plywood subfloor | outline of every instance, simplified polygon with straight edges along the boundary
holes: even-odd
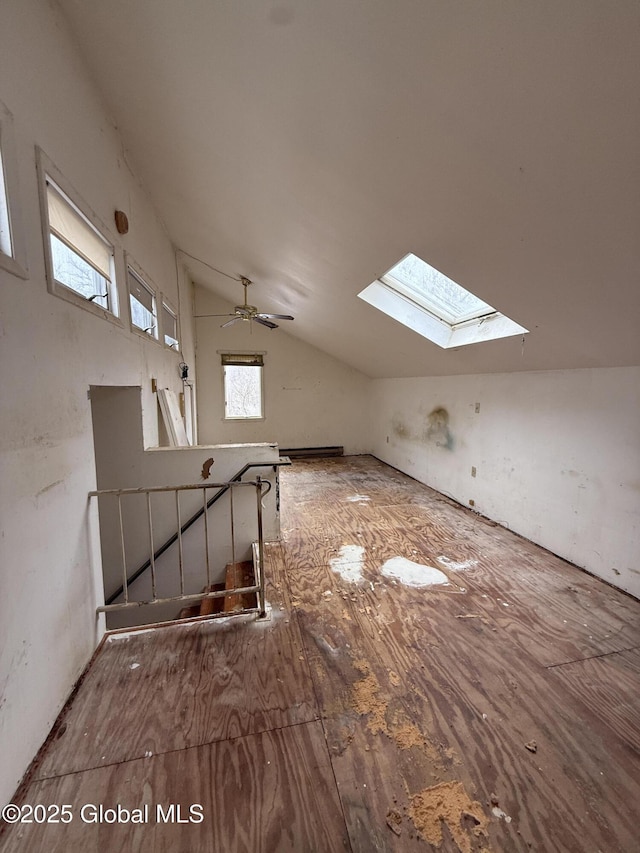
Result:
[[[299,461],[282,474],[282,543],[267,547],[271,620],[259,624],[253,617],[172,627],[114,640],[105,646],[58,725],[21,797],[25,803],[71,803],[76,814],[83,803],[152,807],[147,825],[82,824],[13,827],[0,838],[1,851],[339,851],[548,851],[626,853],[636,849],[640,822],[640,603],[369,457]],[[383,564],[396,556],[441,570],[446,584],[418,589],[381,573]],[[154,807],[202,803],[203,822],[183,825],[157,823]]]

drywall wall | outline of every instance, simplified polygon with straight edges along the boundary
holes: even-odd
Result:
[[[375,380],[372,391],[373,452],[381,459],[464,504],[474,501],[476,510],[640,598],[640,368],[601,369],[439,378]]]
[[[102,105],[56,5],[42,0],[5,0],[0,31],[0,98],[12,113],[19,182],[18,196],[11,199],[20,209],[29,273],[27,281],[0,270],[0,375],[3,393],[0,421],[0,749],[0,802],[8,801],[92,653],[103,628],[94,611],[102,596],[99,551],[90,536],[98,518],[86,496],[96,486],[89,385],[141,385],[146,444],[157,442],[157,406],[149,378],[180,391],[178,364],[182,356],[129,331],[125,292],[120,294],[125,316],[121,327],[48,293],[46,285],[34,146],[40,146],[99,218],[109,226],[117,208],[129,216],[130,234],[116,240],[116,249],[128,251],[180,313],[185,361],[193,365],[193,338],[190,322],[191,287],[182,274],[179,291],[173,249],[144,192],[129,166],[124,147]]]
[[[262,516],[264,539],[277,540],[280,534],[275,470],[272,463],[279,461],[278,447],[274,444],[193,446],[144,448],[140,387],[91,387],[91,406],[95,440],[97,485],[99,490],[130,488],[199,485],[229,482],[248,462],[260,466],[249,470],[242,480],[252,482],[258,476],[271,484],[262,488]],[[233,504],[234,525],[231,525],[231,497],[228,492],[209,510],[207,521],[210,582],[223,581],[225,564],[235,560],[251,559],[251,543],[258,540],[256,486],[234,487]],[[123,584],[122,548],[117,497],[105,495],[98,498],[105,599]],[[121,502],[127,578],[151,556],[146,494],[122,495]],[[177,520],[175,493],[156,493],[151,496],[154,552],[203,506],[203,492],[198,489],[180,492],[180,525]],[[201,518],[182,537],[185,593],[199,592],[208,583],[204,524]],[[180,595],[179,547],[174,545],[155,561],[158,598]],[[107,614],[107,627],[112,628],[143,624],[174,617],[181,607],[175,605],[144,607]],[[130,600],[145,601],[152,597],[150,575],[148,570],[130,589]],[[212,487],[207,493],[207,499],[213,497],[217,489]],[[205,467],[209,477],[203,477]]]
[[[226,329],[219,328],[226,319],[217,317],[197,317],[203,314],[220,314],[234,310],[231,306],[203,288],[195,287],[197,350],[197,376],[199,440],[211,443],[273,441],[285,448],[343,445],[346,453],[357,454],[369,451],[368,408],[370,379],[358,371],[287,333],[287,321],[280,321],[280,328],[271,330],[254,323],[238,323]],[[264,352],[265,419],[260,421],[225,421],[220,351],[249,351]],[[269,294],[254,284],[255,290],[248,293],[251,301],[268,312]],[[238,285],[238,303],[242,302],[242,288]]]

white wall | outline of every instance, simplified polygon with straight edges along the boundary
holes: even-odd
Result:
[[[373,384],[373,452],[381,459],[468,506],[470,498],[480,512],[640,598],[640,367],[491,375],[410,379],[376,380]],[[448,416],[428,417],[436,409],[445,409]],[[471,477],[472,465],[476,468],[476,478]]]
[[[199,441],[212,443],[227,442],[274,441],[284,448],[343,445],[346,454],[368,453],[370,443],[367,412],[371,380],[358,371],[287,333],[287,321],[281,321],[278,329],[270,330],[257,324],[239,323],[221,330],[225,318],[201,318],[196,320],[197,345]],[[265,351],[264,383],[265,387],[265,419],[257,422],[225,422],[220,351]],[[196,315],[229,312],[232,307],[205,289],[195,287]],[[261,292],[256,285],[256,291],[249,293],[249,300],[268,310],[268,291]],[[242,288],[238,285],[238,303],[242,302]]]
[[[102,595],[98,558],[89,541],[87,493],[96,486],[90,403],[87,393],[90,385],[142,385],[146,443],[153,444],[157,437],[157,412],[150,377],[179,392],[178,355],[129,331],[127,318],[121,328],[49,293],[46,288],[34,148],[39,145],[98,216],[110,226],[116,207],[128,213],[131,231],[116,244],[130,252],[156,285],[180,309],[186,362],[194,364],[190,317],[191,287],[184,281],[178,294],[173,249],[142,188],[127,165],[122,144],[54,4],[38,0],[4,0],[0,30],[0,98],[13,114],[18,167],[20,203],[30,275],[26,282],[0,270],[0,377],[3,393],[0,423],[0,750],[0,802],[8,801],[95,647],[102,628],[94,613]]]

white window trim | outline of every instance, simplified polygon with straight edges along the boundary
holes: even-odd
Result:
[[[255,417],[227,417],[226,412],[225,366],[222,357],[220,368],[223,414],[222,419],[224,422],[243,423],[254,423],[266,420],[266,401],[265,397],[264,362],[265,351],[239,351],[219,350],[218,355],[223,356],[246,355],[261,356],[263,360],[261,365],[261,372],[260,376],[261,384],[261,416]]]
[[[163,302],[161,295],[153,283],[150,278],[127,252],[125,255],[125,267],[127,286],[127,306],[131,331],[145,339],[159,343],[160,327],[159,306],[162,306]],[[130,294],[128,274],[129,268],[148,290],[153,296],[155,308],[155,332],[152,334],[144,331],[133,323],[130,300]]]
[[[175,353],[181,353],[182,347],[180,323],[179,315],[170,300],[160,293],[159,298],[159,325],[162,345],[167,349]],[[176,319],[176,331],[178,338],[178,344],[177,348],[166,343],[165,340],[164,317],[163,311],[165,307]]]
[[[36,146],[36,158],[38,178],[47,288],[51,294],[122,327],[122,303],[121,282],[126,282],[126,271],[124,261],[124,254],[111,232],[78,194],[54,164],[40,148]],[[113,264],[110,294],[110,304],[113,310],[108,310],[88,300],[56,280],[54,275],[50,241],[50,229],[46,183],[47,175],[54,182],[109,244],[113,250]]]
[[[0,142],[4,176],[12,249],[11,256],[0,251],[0,268],[23,280],[29,279],[25,239],[22,224],[17,162],[13,126],[13,115],[0,100]]]

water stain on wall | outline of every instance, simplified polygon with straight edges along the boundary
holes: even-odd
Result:
[[[454,439],[449,426],[449,413],[445,408],[436,406],[428,416],[423,435],[425,440],[438,446],[443,447],[448,450],[453,450],[454,444]]]
[[[410,432],[405,423],[397,415],[393,417],[391,424],[394,435],[401,439],[405,439],[405,440],[410,438]]]

